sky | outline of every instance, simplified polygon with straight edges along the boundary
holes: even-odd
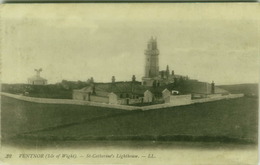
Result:
[[[2,11],[1,32],[2,38],[1,42],[2,82],[7,83],[26,83],[28,78],[35,75],[34,69],[39,68],[43,69],[41,76],[47,79],[49,83],[56,83],[63,80],[84,81],[93,76],[96,82],[110,82],[112,76],[116,76],[116,81],[129,81],[134,74],[140,82],[144,72],[144,62],[145,58],[144,51],[151,36],[157,37],[158,48],[160,52],[159,57],[159,70],[165,70],[167,65],[178,74],[187,75],[192,79],[209,82],[214,80],[216,84],[226,84],[255,83],[259,81],[259,45],[260,41],[259,22],[257,15],[258,7],[253,4],[195,4],[85,4],[50,5],[31,4],[25,5],[5,5]]]

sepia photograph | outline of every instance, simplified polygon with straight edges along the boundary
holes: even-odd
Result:
[[[258,90],[259,78],[259,44],[260,40],[259,25],[259,5],[252,3],[110,3],[99,3],[71,4],[2,4],[0,19],[1,89],[1,161],[5,164],[122,164],[171,164],[186,165],[211,164],[236,165],[241,164],[254,165],[258,164],[258,122],[259,94]]]

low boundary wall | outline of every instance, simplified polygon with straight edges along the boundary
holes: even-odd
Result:
[[[230,99],[242,97],[245,95],[243,94],[232,94],[216,97],[191,100],[191,102],[187,103],[180,104],[170,103],[160,104],[145,106],[141,107],[124,105],[119,105],[103,103],[100,103],[88,101],[79,100],[65,99],[55,99],[41,98],[29,97],[21,95],[17,95],[3,92],[1,92],[1,95],[10,97],[21,100],[26,101],[37,103],[54,104],[67,104],[82,105],[86,105],[102,107],[109,108],[113,108],[125,110],[149,110],[162,108],[173,107],[177,106],[188,105],[197,103],[201,103],[215,101],[225,99]]]
[[[3,92],[0,93],[4,96],[6,96],[21,100],[26,101],[37,103],[54,104],[68,104],[81,105],[85,105],[96,106],[108,108],[113,108],[127,110],[135,110],[139,109],[140,111],[140,107],[129,106],[125,105],[118,105],[103,103],[94,102],[82,100],[63,99],[55,99],[41,98],[31,97],[20,95],[11,94]]]
[[[215,101],[225,99],[229,99],[242,97],[245,95],[243,94],[228,94],[230,95],[217,96],[206,98],[191,100],[192,103],[201,103]]]

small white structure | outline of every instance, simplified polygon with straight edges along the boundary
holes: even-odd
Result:
[[[109,103],[109,100],[108,93],[104,93],[104,95],[97,95],[97,92],[95,92],[95,87],[93,86],[89,86],[82,89],[78,90],[73,90],[73,99],[78,100],[82,100],[95,102],[108,103]]]
[[[175,95],[167,89],[164,89],[162,92],[163,99],[165,103],[170,103],[176,105],[182,105],[191,104],[191,94],[183,95],[176,95],[175,93]]]
[[[113,93],[109,93],[108,95],[109,99],[109,104],[118,104],[117,97],[117,95],[116,94],[112,92]]]
[[[78,90],[73,90],[73,93],[72,98],[76,100],[83,100],[90,101],[90,96],[93,91],[92,87],[85,87],[85,88]]]
[[[173,90],[171,91],[172,95],[178,95],[179,93],[179,91],[175,90]]]
[[[144,93],[144,100],[142,100],[146,103],[152,102],[153,100],[153,96],[152,92],[151,92],[148,90],[147,89]]]
[[[36,73],[36,75],[29,78],[28,79],[28,84],[35,85],[46,85],[47,84],[47,80],[41,77],[40,76],[40,72],[42,71],[41,67],[40,69],[35,69]]]
[[[171,95],[170,97],[170,101],[169,103],[176,105],[186,105],[191,104],[191,94],[186,94],[188,95]]]
[[[163,90],[162,93],[163,99],[165,103],[169,103],[170,101],[171,92],[167,89],[167,88]]]

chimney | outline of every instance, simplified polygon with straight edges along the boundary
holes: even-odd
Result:
[[[92,90],[92,94],[95,95],[96,94],[95,89],[95,84],[93,82]]]
[[[166,71],[166,78],[170,77],[169,76],[169,66],[167,64]]]
[[[214,81],[212,81],[211,86],[211,94],[215,94],[215,85]]]
[[[136,78],[134,74],[132,77],[131,90],[132,93],[134,90],[134,85],[135,87],[134,83],[136,80]]]
[[[174,75],[174,70],[172,70],[172,75]]]
[[[112,83],[115,83],[115,76],[112,76]]]
[[[134,74],[132,77],[132,82],[135,82],[136,80],[136,78]]]
[[[92,76],[90,79],[91,84],[92,83],[94,83],[94,78]]]

